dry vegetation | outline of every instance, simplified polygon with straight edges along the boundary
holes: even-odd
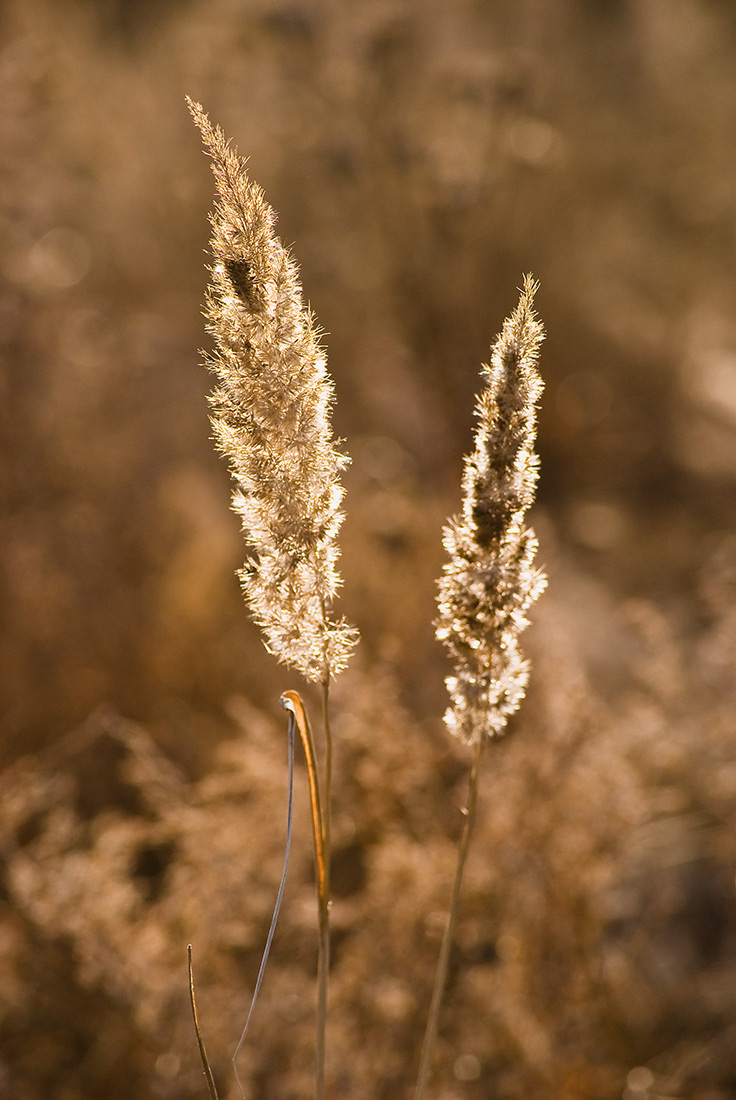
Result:
[[[444,518],[457,510],[461,455],[469,449],[477,368],[514,301],[522,271],[534,270],[546,329],[539,502],[534,521],[550,582],[524,643],[534,662],[529,695],[509,737],[489,745],[432,1092],[445,1100],[685,1100],[736,1097],[736,540],[736,270],[736,16],[727,0],[438,0],[138,2],[131,0],[6,0],[0,11],[0,222],[2,579],[0,797],[0,1094],[19,1100],[193,1098],[205,1095],[186,997],[186,943],[194,942],[201,1016],[218,1082],[234,1097],[229,1071],[269,921],[283,853],[287,749],[278,693],[295,684],[267,654],[244,611],[235,573],[243,552],[225,467],[211,452],[199,352],[210,183],[183,99],[189,91],[232,133],[280,216],[279,235],[296,248],[306,294],[325,328],[336,394],[334,429],[348,441],[342,607],[364,636],[353,665],[335,687],[334,933],[328,1095],[387,1100],[408,1097],[414,1081],[467,783],[467,753],[443,731],[445,661],[431,631]],[[311,1092],[315,958],[313,863],[303,771],[297,775],[296,835],[282,917],[241,1070],[252,1096],[299,1100]]]

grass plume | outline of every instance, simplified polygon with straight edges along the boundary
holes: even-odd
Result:
[[[268,650],[312,681],[325,683],[345,667],[358,636],[352,627],[329,612],[339,586],[337,535],[343,518],[340,507],[344,492],[338,476],[349,460],[338,449],[331,435],[330,410],[333,394],[313,317],[304,305],[296,265],[274,232],[275,215],[259,188],[248,176],[245,160],[232,151],[219,127],[213,126],[200,105],[187,100],[209,155],[217,187],[210,246],[213,259],[206,305],[207,326],[216,346],[206,363],[219,380],[212,396],[212,421],[218,446],[228,459],[237,486],[232,505],[240,515],[250,554],[240,576],[247,604],[263,632]]]
[[[536,407],[544,385],[536,367],[544,331],[532,307],[537,284],[526,275],[517,308],[509,315],[491,352],[490,363],[482,369],[488,383],[476,401],[477,424],[474,452],[465,459],[462,512],[451,520],[443,534],[448,557],[439,585],[437,635],[449,651],[456,669],[446,682],[453,702],[444,718],[451,733],[470,743],[500,733],[523,699],[530,671],[517,643],[520,632],[529,624],[525,613],[547,585],[545,575],[533,565],[538,543],[532,529],[525,526],[524,515],[533,502],[539,465],[535,451]]]

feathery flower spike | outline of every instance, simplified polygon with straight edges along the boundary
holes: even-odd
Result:
[[[456,671],[445,681],[453,703],[444,716],[449,731],[468,743],[499,734],[523,698],[529,675],[529,664],[521,655],[518,640],[520,632],[529,624],[525,614],[546,586],[546,576],[532,565],[538,544],[532,529],[524,525],[525,513],[533,502],[538,473],[538,458],[534,451],[537,404],[544,386],[536,366],[544,331],[532,307],[538,284],[526,275],[518,306],[506,320],[482,372],[488,381],[476,404],[477,423],[474,452],[465,458],[462,513],[452,519],[444,530],[444,544],[449,557],[439,582],[437,635],[451,653]]]
[[[216,348],[206,363],[219,380],[211,398],[213,428],[219,448],[227,457],[237,488],[232,499],[249,545],[249,557],[239,574],[247,604],[263,632],[268,650],[311,680],[325,683],[345,667],[358,636],[344,620],[331,617],[330,608],[339,586],[337,534],[343,518],[340,507],[344,492],[338,476],[349,460],[336,447],[330,428],[332,385],[311,313],[304,307],[296,265],[274,232],[275,215],[259,187],[248,178],[246,163],[229,146],[220,127],[213,127],[200,104],[187,100],[209,155],[218,190],[211,220],[211,282],[207,292],[206,317]]]

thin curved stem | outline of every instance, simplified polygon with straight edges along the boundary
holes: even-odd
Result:
[[[327,874],[324,845],[323,805],[320,790],[319,778],[312,734],[305,708],[298,692],[289,689],[281,694],[281,705],[292,713],[299,733],[305,755],[309,785],[316,867],[318,895],[322,897],[326,892]]]
[[[458,856],[452,890],[448,919],[443,936],[425,1034],[414,1096],[414,1100],[424,1100],[432,1068],[432,1062],[439,1024],[439,1020],[446,983],[450,955],[453,942],[462,884],[476,813],[480,765],[485,739],[482,735],[475,744],[469,781],[468,798],[462,832],[458,848]]]
[[[330,953],[331,855],[331,794],[332,772],[332,739],[329,718],[329,681],[325,680],[322,686],[323,716],[325,743],[325,780],[322,810],[323,845],[325,866],[324,887],[319,899],[320,909],[319,927],[320,933],[318,964],[317,1045],[315,1089],[315,1100],[323,1100],[326,1053],[326,1032]]]
[[[209,1093],[211,1100],[219,1100],[218,1095],[206,1050],[200,1026],[196,1002],[192,957],[192,946],[188,945],[187,950],[189,981],[190,1002],[201,1061]]]
[[[330,947],[329,915],[330,895],[330,856],[329,839],[330,833],[329,782],[331,778],[331,740],[327,716],[327,688],[323,685],[323,697],[325,708],[326,759],[325,764],[326,795],[321,795],[313,737],[305,709],[298,693],[292,690],[285,691],[281,697],[282,705],[293,713],[300,734],[306,758],[311,804],[317,878],[319,945],[318,954],[316,1041],[315,1048],[315,1100],[324,1100],[324,1081],[325,1075],[327,999]]]
[[[283,898],[286,881],[292,836],[294,767],[294,731],[295,721],[293,713],[290,713],[288,727],[288,800],[285,850],[282,873],[268,934],[259,969],[249,1010],[240,1038],[232,1058],[234,1072],[242,1097],[246,1096],[237,1069],[237,1059],[246,1037],[257,998],[259,994],[265,971]]]

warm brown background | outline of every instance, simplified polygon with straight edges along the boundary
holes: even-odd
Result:
[[[4,778],[3,834],[7,867],[0,940],[7,976],[0,981],[0,1092],[23,1100],[203,1095],[187,1015],[182,946],[201,937],[203,1010],[224,1088],[279,871],[284,771],[278,692],[296,682],[267,656],[243,608],[234,574],[243,556],[224,463],[212,452],[199,354],[211,177],[183,97],[199,99],[247,156],[301,265],[305,293],[323,327],[337,395],[333,424],[352,455],[343,539],[344,610],[364,634],[359,656],[337,695],[340,949],[335,953],[333,1096],[409,1096],[464,789],[464,754],[443,740],[444,664],[431,630],[442,521],[458,504],[461,455],[469,446],[478,369],[527,269],[542,281],[537,305],[546,326],[538,531],[551,580],[527,643],[536,663],[533,695],[490,769],[437,1086],[446,1099],[498,1097],[736,1096],[732,1027],[736,1005],[733,545],[736,495],[736,13],[730,0],[181,0],[6,0],[0,7],[0,495],[0,712],[2,765],[42,750]],[[300,839],[259,1030],[242,1064],[255,1098],[308,1095],[313,951],[309,845]]]

